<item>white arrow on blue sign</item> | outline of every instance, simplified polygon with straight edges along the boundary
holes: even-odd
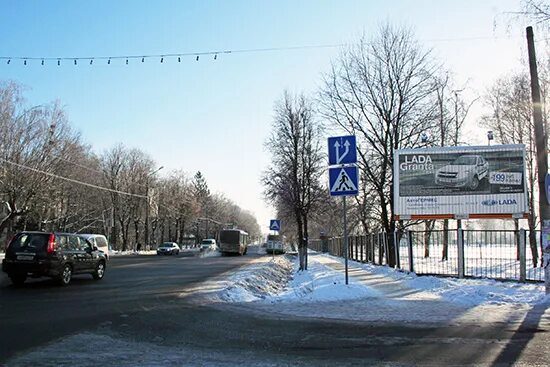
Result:
[[[357,162],[356,137],[353,135],[349,136],[331,137],[328,138],[329,161],[329,165],[349,164],[353,164]]]
[[[353,167],[337,167],[329,169],[329,180],[330,196],[354,196],[358,194],[358,170],[355,166]]]
[[[271,221],[270,219],[270,230],[279,231],[281,227],[280,220],[276,219],[272,219]]]

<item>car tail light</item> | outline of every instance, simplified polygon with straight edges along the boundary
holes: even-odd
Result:
[[[49,254],[53,253],[56,249],[55,235],[54,234],[50,234],[47,245],[47,253]]]

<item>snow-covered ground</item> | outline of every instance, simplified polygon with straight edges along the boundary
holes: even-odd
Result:
[[[524,284],[483,279],[461,279],[420,276],[383,267],[349,261],[349,285],[345,285],[343,259],[328,255],[311,253],[309,257],[309,267],[307,272],[297,272],[297,261],[281,256],[271,260],[257,263],[232,275],[226,287],[219,287],[217,292],[210,294],[210,299],[223,302],[237,303],[242,307],[265,314],[284,314],[296,316],[356,320],[385,323],[430,324],[441,324],[503,322],[519,322],[537,305],[550,306],[550,298],[544,296],[544,286],[540,284]],[[550,309],[540,318],[550,321]]]

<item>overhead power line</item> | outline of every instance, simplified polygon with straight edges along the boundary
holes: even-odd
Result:
[[[84,60],[90,65],[94,65],[94,62],[100,61],[105,62],[110,65],[111,61],[120,60],[124,60],[126,65],[130,65],[130,61],[144,63],[146,60],[153,59],[159,60],[162,64],[168,59],[174,59],[180,62],[185,58],[191,57],[196,61],[205,56],[211,57],[213,60],[217,60],[219,55],[272,52],[291,51],[331,48],[337,48],[352,45],[354,43],[338,43],[336,44],[324,44],[272,47],[216,50],[192,52],[149,54],[135,54],[104,56],[59,56],[55,57],[47,56],[0,56],[0,60],[4,60],[8,65],[15,61],[23,61],[23,65],[28,65],[32,61],[39,61],[41,65],[53,62],[59,66],[64,62],[69,62],[74,65],[82,65]],[[419,40],[426,42],[447,42],[497,40],[520,38],[513,36],[481,36],[477,37],[467,37],[449,38],[431,39]]]
[[[0,158],[0,161],[4,162],[11,165],[38,173],[46,175],[50,177],[85,186],[97,189],[129,196],[146,199],[149,198],[145,195],[136,194],[117,190],[112,189],[100,186],[77,180],[61,176],[48,172],[14,162]]]

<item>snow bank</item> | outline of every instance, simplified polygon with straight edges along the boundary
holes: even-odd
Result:
[[[128,250],[126,251],[111,251],[109,252],[109,256],[119,256],[138,255],[156,255],[156,250],[140,251]]]
[[[269,261],[259,262],[243,268],[229,277],[228,282],[228,286],[220,292],[219,298],[226,302],[250,302],[259,300],[280,293],[284,288],[291,276],[292,270],[292,263],[284,256],[278,256]]]

